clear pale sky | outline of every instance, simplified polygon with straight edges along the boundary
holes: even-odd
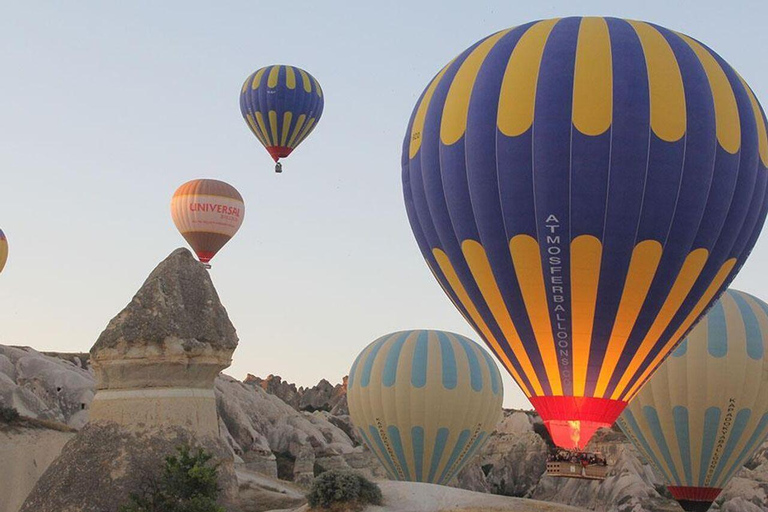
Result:
[[[743,74],[763,103],[768,106],[768,69],[766,63],[768,3],[695,1],[485,1],[391,2],[340,1],[212,2],[5,2],[0,22],[0,226],[7,234],[12,254],[0,279],[0,344],[29,345],[39,350],[87,351],[113,316],[125,306],[156,264],[175,248],[186,245],[169,218],[169,200],[176,187],[191,178],[219,178],[237,187],[246,200],[246,219],[239,233],[213,261],[212,276],[241,340],[228,373],[236,376],[277,374],[300,385],[313,385],[322,377],[338,383],[362,348],[382,334],[408,328],[438,328],[458,332],[479,340],[441,291],[422,259],[407,222],[401,191],[400,151],[406,125],[416,99],[431,78],[447,61],[486,34],[535,19],[572,15],[610,15],[651,21],[703,40]],[[285,173],[275,176],[272,161],[248,130],[238,110],[240,84],[254,69],[271,64],[295,64],[313,73],[325,91],[325,112],[315,132],[284,164]],[[762,264],[768,257],[768,235],[763,236],[733,286],[768,299],[768,277]],[[506,406],[530,406],[511,379],[505,378]]]

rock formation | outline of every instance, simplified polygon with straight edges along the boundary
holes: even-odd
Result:
[[[348,376],[343,377],[343,382],[334,386],[328,381],[323,379],[316,385],[312,387],[297,387],[295,384],[283,381],[281,377],[270,374],[267,378],[262,379],[249,373],[243,383],[259,387],[268,393],[276,396],[297,410],[311,412],[318,411],[327,411],[335,415],[349,415],[346,397]]]
[[[236,497],[237,488],[231,451],[221,436],[213,386],[218,373],[228,366],[238,341],[235,331],[206,271],[185,248],[175,251],[154,270],[126,308],[111,321],[91,350],[90,359],[96,377],[96,394],[90,406],[90,421],[64,449],[43,475],[21,508],[22,512],[114,512],[153,475],[161,471],[163,460],[182,444],[198,445],[212,453],[219,464],[220,485],[223,490],[223,503],[231,504]]]
[[[175,251],[154,270],[128,306],[111,321],[91,350],[91,362],[97,381],[97,392],[91,407],[90,421],[111,420],[123,425],[184,426],[201,435],[218,435],[218,430],[213,383],[217,375],[231,363],[231,357],[238,341],[234,327],[221,303],[208,273],[185,248]]]

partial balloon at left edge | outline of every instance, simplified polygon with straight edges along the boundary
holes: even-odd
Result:
[[[9,250],[8,244],[6,236],[2,230],[0,230],[0,273],[2,272],[6,264],[8,258]]]
[[[245,206],[241,194],[232,186],[222,181],[211,179],[194,179],[180,186],[173,195],[171,202],[171,215],[175,225],[202,263],[207,264],[236,233],[242,224],[245,214]]]

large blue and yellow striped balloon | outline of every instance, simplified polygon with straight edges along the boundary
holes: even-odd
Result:
[[[264,146],[275,161],[288,156],[313,130],[321,117],[324,105],[323,92],[317,80],[307,72],[297,67],[281,65],[274,65],[259,69],[247,78],[241,89],[240,100],[241,112],[253,134]]]
[[[746,293],[728,290],[659,369],[631,402],[618,421],[620,427],[665,479],[673,496],[681,502],[686,510],[706,510],[729,480],[761,445],[768,435],[768,304]]]
[[[368,448],[375,454],[392,479],[442,484],[447,484],[485,443],[501,418],[503,391],[500,374],[490,355],[474,342],[458,334],[431,330],[412,330],[385,335],[367,346],[355,360],[348,378],[348,400],[351,419]]]
[[[583,447],[597,428],[612,424],[635,393],[734,277],[752,249],[766,216],[768,145],[765,116],[752,91],[735,71],[709,48],[689,37],[649,23],[611,18],[567,18],[533,22],[494,34],[473,45],[445,66],[426,88],[413,111],[403,147],[402,179],[409,222],[429,267],[457,308],[496,354],[542,416],[556,443],[566,448]]]

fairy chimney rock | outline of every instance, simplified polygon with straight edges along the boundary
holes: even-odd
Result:
[[[97,379],[97,392],[91,406],[90,421],[109,420],[129,427],[182,426],[202,435],[218,435],[218,428],[213,383],[220,371],[229,366],[238,341],[235,329],[220,301],[207,270],[185,249],[177,249],[156,267],[127,306],[110,322],[90,351],[92,365]]]

